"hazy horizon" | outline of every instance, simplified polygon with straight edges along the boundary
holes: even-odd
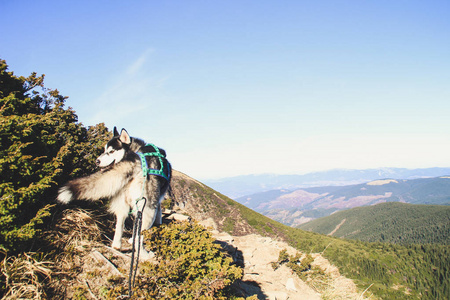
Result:
[[[374,168],[363,169],[343,168],[338,168],[322,170],[303,173],[252,173],[244,174],[233,176],[222,177],[208,178],[194,178],[198,180],[211,181],[228,179],[240,177],[256,176],[302,176],[319,173],[325,173],[339,171],[379,171],[384,170],[386,171],[398,169],[413,171],[418,170],[416,171],[421,171],[435,169],[450,169],[450,167],[443,166],[445,167],[438,167],[416,168],[392,168],[388,167]],[[448,174],[437,175],[439,176],[443,176]],[[188,175],[190,174],[185,174]]]

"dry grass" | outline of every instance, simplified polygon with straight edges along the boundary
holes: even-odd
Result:
[[[52,270],[54,262],[38,259],[34,253],[25,253],[15,257],[5,257],[1,264],[1,271],[2,275],[5,279],[5,287],[6,291],[2,299],[46,299],[45,285],[51,281]]]
[[[64,210],[62,214],[46,237],[47,241],[56,248],[59,249],[53,260],[59,262],[55,268],[58,273],[58,280],[53,280],[50,285],[54,293],[53,297],[62,299],[66,298],[68,292],[73,293],[72,289],[75,289],[80,286],[77,277],[82,273],[86,258],[90,253],[93,247],[101,245],[102,237],[102,232],[99,222],[93,214],[83,209],[77,208]]]
[[[82,268],[84,257],[91,252],[92,247],[99,245],[102,239],[102,233],[98,221],[86,210],[77,208],[63,211],[49,231],[45,232],[43,239],[46,243],[45,250],[46,256],[35,253],[23,253],[17,256],[6,257],[0,263],[0,279],[4,281],[2,285],[4,294],[1,300],[8,299],[65,299],[67,287],[76,283],[76,278]]]
[[[101,241],[102,233],[98,222],[88,211],[77,208],[63,211],[62,216],[51,231],[48,234],[46,238],[50,243],[58,248],[66,251],[70,251],[74,250],[78,251],[82,251],[94,242],[98,242]]]

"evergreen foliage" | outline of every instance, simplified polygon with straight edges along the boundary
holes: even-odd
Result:
[[[236,280],[242,278],[242,269],[232,264],[232,259],[221,252],[219,244],[215,244],[210,233],[202,226],[194,222],[174,222],[166,226],[154,227],[144,233],[146,246],[156,254],[157,263],[147,262],[142,263],[140,272],[135,290],[136,296],[140,299],[201,299],[205,300],[220,299],[229,299],[230,295],[226,293],[228,287]],[[109,296],[114,299],[123,292],[119,289],[110,291]]]
[[[402,244],[425,244],[432,243],[450,245],[450,206],[426,205],[417,205],[395,202],[390,203],[382,203],[374,206],[360,207],[348,210],[338,212],[332,215],[325,217],[300,225],[299,228],[324,234],[330,234],[335,228],[339,228],[333,234],[333,236],[372,242],[388,242]]]
[[[0,201],[0,247],[11,253],[18,252],[40,232],[45,217],[50,215],[57,185],[73,177],[77,177],[92,172],[95,159],[101,150],[98,146],[108,134],[107,128],[102,124],[87,129],[77,122],[77,116],[71,108],[65,109],[64,105],[66,98],[59,94],[58,90],[51,90],[44,87],[44,75],[38,76],[34,73],[27,77],[17,76],[7,70],[8,66],[4,60],[0,60]]]

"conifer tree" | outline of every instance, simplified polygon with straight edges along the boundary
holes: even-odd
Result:
[[[65,110],[64,105],[66,98],[56,90],[44,88],[44,75],[38,76],[34,73],[27,77],[19,77],[8,71],[8,66],[4,60],[0,60],[0,248],[8,252],[19,252],[24,245],[35,237],[42,226],[44,218],[49,215],[55,196],[57,185],[64,182],[72,177],[77,177],[93,171],[95,158],[101,150],[98,146],[108,134],[107,128],[102,123],[87,130],[82,124],[78,123],[76,114],[70,107]]]

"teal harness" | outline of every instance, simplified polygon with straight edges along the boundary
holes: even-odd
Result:
[[[141,165],[143,172],[143,176],[146,177],[149,175],[154,175],[159,176],[164,178],[168,181],[170,181],[171,167],[166,158],[165,154],[161,153],[160,149],[156,146],[149,143],[144,146],[147,147],[152,147],[154,151],[147,151],[143,153],[141,152],[136,152],[139,156],[141,161]],[[153,157],[157,157],[159,161],[160,169],[155,169],[149,168],[147,163],[146,156]]]

